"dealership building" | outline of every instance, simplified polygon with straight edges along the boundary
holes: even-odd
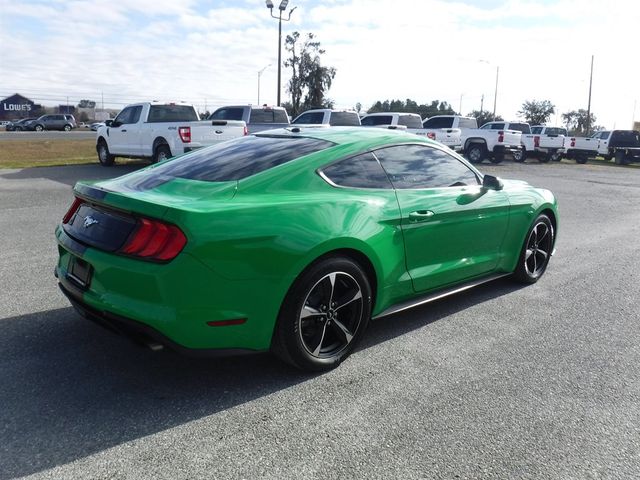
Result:
[[[28,117],[36,117],[42,115],[42,106],[34,103],[33,101],[17,93],[4,99],[0,100],[0,120],[13,120]]]

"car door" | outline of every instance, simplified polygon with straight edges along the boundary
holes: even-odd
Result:
[[[509,201],[505,192],[482,188],[479,175],[460,158],[442,149],[425,145],[400,145],[374,151],[394,186],[401,212],[401,225],[405,248],[406,268],[412,280],[415,291],[422,292],[465,280],[488,273],[495,269],[500,259],[502,243],[506,233],[509,219]]]
[[[609,144],[611,133],[610,131],[604,131],[599,133],[598,137],[598,153],[602,155],[609,155]]]
[[[136,155],[140,152],[139,131],[136,135],[135,129],[131,129],[132,125],[136,123],[136,115],[137,109],[141,110],[141,106],[128,106],[119,113],[107,130],[109,149],[113,154],[124,155]],[[137,114],[139,120],[139,110]]]

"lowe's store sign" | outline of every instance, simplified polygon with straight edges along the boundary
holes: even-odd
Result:
[[[33,115],[40,107],[39,105],[35,105],[33,101],[17,93],[0,101],[0,118],[5,119],[21,118],[29,115]]]

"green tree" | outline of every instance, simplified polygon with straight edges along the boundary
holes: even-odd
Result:
[[[503,121],[504,119],[499,115],[494,116],[492,112],[487,111],[483,110],[474,110],[467,115],[467,116],[476,118],[477,123],[479,127],[489,122],[496,121]]]
[[[534,100],[526,101],[522,104],[522,109],[518,112],[518,116],[522,118],[531,125],[537,125],[546,124],[551,116],[551,115],[555,113],[555,106],[548,100],[538,101]]]
[[[309,32],[303,42],[300,37],[300,33],[296,31],[286,37],[285,48],[291,56],[284,62],[284,66],[291,68],[292,76],[287,85],[287,89],[291,96],[291,115],[295,116],[306,109],[314,107],[328,107],[334,103],[324,97],[330,88],[337,71],[334,67],[321,66],[321,57],[325,52],[320,46],[320,42],[315,40],[315,35]]]
[[[78,103],[78,107],[81,108],[95,108],[96,104],[96,102],[91,100],[83,99]]]
[[[572,135],[588,135],[587,124],[591,125],[590,131],[597,131],[598,127],[595,125],[596,117],[592,112],[590,115],[590,122],[587,122],[587,111],[583,109],[575,110],[561,114],[567,129],[569,130]]]

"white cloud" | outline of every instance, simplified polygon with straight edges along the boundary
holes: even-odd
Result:
[[[411,98],[419,102],[443,99],[458,109],[461,95],[463,113],[478,108],[483,94],[485,109],[492,109],[496,66],[500,67],[497,109],[504,117],[513,117],[526,99],[550,99],[560,112],[586,107],[590,58],[595,55],[592,108],[602,125],[624,127],[630,124],[634,100],[640,97],[640,68],[633,59],[636,26],[635,1],[619,1],[604,5],[594,0],[509,0],[490,8],[482,8],[479,2],[449,2],[442,0],[405,0],[391,3],[379,0],[335,0],[318,3],[307,0],[291,1],[290,6],[298,6],[290,23],[283,23],[283,36],[295,29],[314,32],[327,52],[323,62],[337,68],[337,75],[329,95],[339,106],[352,106],[359,101],[366,107],[377,100]],[[20,92],[48,104],[67,99],[97,98],[103,91],[107,100],[120,104],[151,97],[191,100],[203,105],[257,101],[257,71],[270,64],[261,77],[261,101],[275,103],[277,64],[277,24],[260,0],[233,3],[162,0],[114,1],[110,0],[70,1],[0,0],[0,95]],[[283,85],[289,73],[283,68]]]

